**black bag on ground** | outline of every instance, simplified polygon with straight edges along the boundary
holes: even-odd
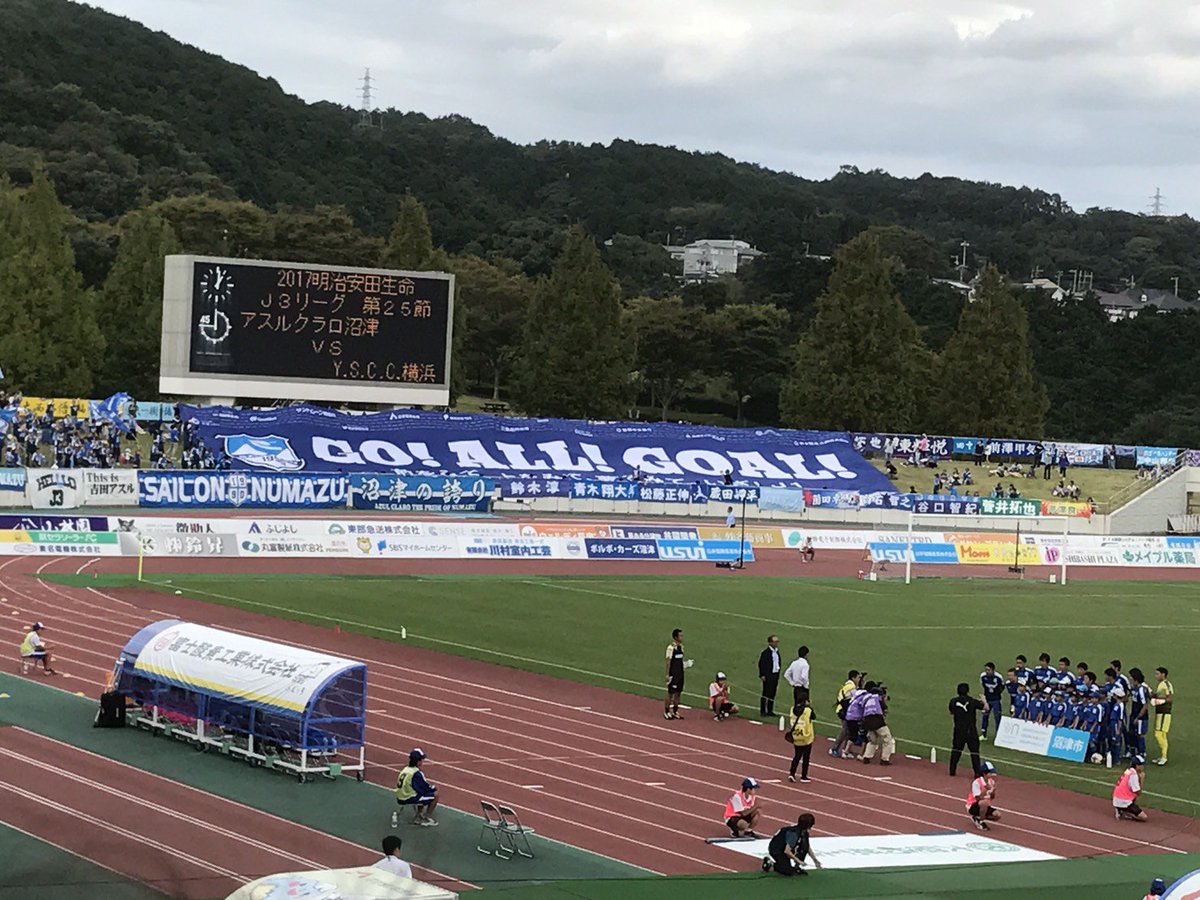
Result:
[[[93,723],[94,727],[113,728],[125,727],[126,721],[126,703],[124,695],[115,691],[110,691],[102,694],[100,698],[100,704]]]

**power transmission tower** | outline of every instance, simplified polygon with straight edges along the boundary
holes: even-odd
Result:
[[[1160,189],[1156,187],[1154,195],[1151,197],[1150,212],[1151,216],[1159,217],[1164,214],[1166,206],[1162,195]]]
[[[371,128],[378,127],[374,119],[372,100],[372,86],[373,80],[368,66],[361,81],[359,118],[355,126],[357,128]]]

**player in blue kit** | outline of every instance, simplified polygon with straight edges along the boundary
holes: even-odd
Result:
[[[1122,757],[1125,726],[1125,711],[1123,699],[1118,690],[1111,690],[1103,702],[1105,752],[1111,753],[1113,759],[1118,760]]]
[[[1054,671],[1050,664],[1050,655],[1044,652],[1039,655],[1039,665],[1033,669],[1033,675],[1039,684],[1044,686],[1049,680]]]
[[[1131,755],[1145,756],[1146,736],[1150,719],[1150,690],[1145,681],[1144,675],[1140,668],[1134,667],[1128,672],[1131,685],[1127,749]]]
[[[1018,684],[1018,689],[1016,694],[1012,698],[1012,705],[1011,714],[1013,718],[1018,719],[1025,720],[1029,719],[1029,712],[1030,694],[1025,684]]]
[[[1015,659],[1015,666],[1011,671],[1015,672],[1016,680],[1021,684],[1027,684],[1031,675],[1031,670],[1027,668],[1027,663],[1025,655],[1018,655]]]
[[[1054,726],[1062,726],[1066,711],[1066,706],[1061,692],[1056,692],[1053,696],[1052,702],[1048,705],[1045,718],[1044,723]]]
[[[984,671],[980,675],[980,682],[983,688],[985,708],[983,713],[980,736],[981,740],[986,740],[988,727],[989,717],[994,717],[997,730],[999,729],[1001,714],[1001,703],[1003,692],[1003,679],[996,673],[994,662],[986,662]]]
[[[1028,707],[1028,720],[1038,724],[1044,724],[1046,716],[1049,698],[1045,690],[1041,690],[1030,696]]]
[[[1099,697],[1090,695],[1081,700],[1078,709],[1078,718],[1075,727],[1089,733],[1089,741],[1087,753],[1088,758],[1099,751],[1099,730],[1100,712]]]
[[[1013,715],[1012,710],[1015,703],[1015,698],[1019,695],[1019,690],[1022,685],[1017,675],[1015,668],[1009,668],[1006,673],[1006,679],[1003,686],[1008,696],[1009,701],[1010,715]]]

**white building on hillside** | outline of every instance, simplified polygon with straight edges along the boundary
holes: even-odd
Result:
[[[682,245],[665,245],[666,249],[673,259],[681,260],[683,264],[683,279],[688,282],[701,281],[727,274],[736,274],[738,268],[763,255],[761,251],[754,248],[744,241],[732,239],[705,239]]]

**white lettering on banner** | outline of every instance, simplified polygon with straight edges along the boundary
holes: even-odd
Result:
[[[447,446],[456,455],[458,467],[467,470],[492,469],[506,471],[509,467],[501,463],[488,453],[481,441],[475,440],[449,442]]]
[[[599,460],[602,465],[594,467],[588,458],[578,457],[572,458],[565,441],[538,442],[537,446],[550,458],[553,467],[556,471],[579,472],[590,472],[594,471],[613,472],[612,467],[607,465],[600,454],[599,448],[594,445],[582,444],[580,446],[588,456]]]
[[[273,505],[288,504],[343,503],[347,495],[347,482],[340,475],[327,478],[281,479],[265,476],[216,473],[183,478],[143,473],[141,485],[146,503],[163,505],[220,504],[239,506],[247,503]]]
[[[1043,756],[1047,755],[1054,730],[1052,726],[1043,725],[1006,716],[1002,718],[996,733],[995,746],[1021,751]]]
[[[353,450],[349,442],[344,440],[327,438],[316,434],[312,439],[314,452],[317,457],[325,461],[343,465],[363,465],[364,461],[361,455]]]
[[[706,450],[683,450],[677,454],[676,459],[680,466],[688,471],[707,476],[721,476],[732,467],[729,461],[723,454]]]
[[[623,454],[623,462],[631,468],[639,468],[644,474],[653,475],[683,475],[683,470],[673,462],[662,448],[642,447],[629,447]]]
[[[831,472],[836,474],[840,478],[852,480],[858,477],[856,474],[850,471],[843,466],[836,455],[828,454],[818,454],[816,458],[818,462],[825,466],[827,471],[821,472],[821,477],[827,477]]]
[[[525,456],[525,449],[522,445],[501,442],[497,442],[496,447],[506,458],[512,469],[527,471],[541,471],[550,469],[545,461],[530,462]]]
[[[776,458],[790,469],[800,480],[817,480],[829,478],[832,473],[822,470],[814,473],[807,468],[804,454],[787,454],[775,453]]]
[[[361,455],[366,461],[379,464],[388,468],[404,467],[412,464],[414,460],[394,444],[381,440],[365,440],[360,447]]]
[[[739,474],[745,478],[758,478],[783,481],[788,480],[789,474],[767,461],[761,453],[757,451],[742,452],[736,451],[730,451],[727,455],[736,462]]]

